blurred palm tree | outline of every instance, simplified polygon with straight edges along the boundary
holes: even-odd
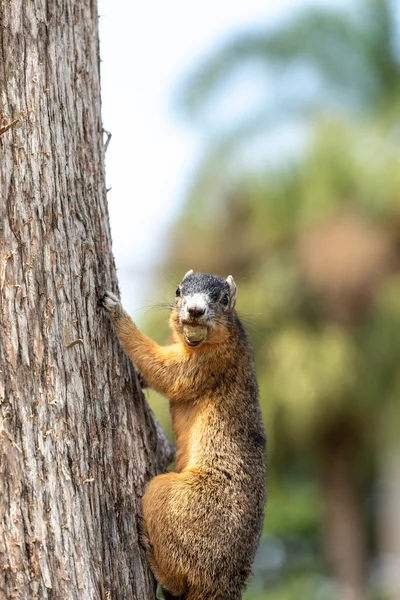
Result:
[[[274,91],[276,99],[272,106],[264,99],[258,111],[253,111],[251,117],[231,123],[229,135],[237,131],[240,138],[245,134],[265,131],[265,121],[269,125],[276,120],[277,114],[288,120],[288,113],[309,116],[317,109],[347,111],[382,118],[398,111],[400,92],[400,55],[398,21],[398,4],[392,0],[361,0],[349,4],[343,12],[314,7],[302,12],[290,21],[274,29],[266,27],[247,31],[231,39],[189,74],[180,95],[180,107],[193,119],[202,115],[209,108],[217,93],[233,74],[248,63],[260,65],[260,72],[267,78],[266,95],[270,97]],[[229,109],[229,97],[226,103]]]
[[[254,163],[265,164],[276,153],[286,160],[287,154],[296,150],[307,131],[300,125],[312,122],[323,113],[349,116],[353,118],[376,118],[397,127],[400,102],[400,78],[399,7],[395,0],[354,0],[341,11],[326,8],[310,7],[276,28],[266,27],[253,28],[238,35],[224,44],[189,73],[178,95],[178,104],[182,113],[199,125],[202,132],[207,132],[204,151],[193,180],[190,196],[196,195],[199,202],[206,196],[220,196],[226,194],[226,180],[232,181],[235,186],[247,170],[254,170]],[[258,103],[239,117],[228,119],[230,106],[243,91],[240,75],[245,73],[246,67],[252,67],[258,79],[264,81],[264,94],[258,95]],[[209,113],[214,116],[211,127],[207,127]],[[266,155],[265,148],[273,144],[274,150]],[[286,142],[284,133],[289,135]]]

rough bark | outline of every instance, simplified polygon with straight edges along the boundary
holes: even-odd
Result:
[[[362,504],[357,484],[356,469],[356,458],[353,439],[346,429],[334,429],[325,437],[319,453],[323,459],[321,484],[324,510],[323,517],[323,536],[324,554],[327,560],[330,573],[341,589],[338,594],[342,600],[366,600],[366,562],[365,551],[366,543],[364,529]]]
[[[154,599],[154,585],[138,540],[137,530],[141,496],[147,480],[165,467],[171,451],[142,397],[134,371],[120,348],[110,324],[97,307],[98,294],[107,288],[117,291],[104,184],[104,158],[100,109],[99,57],[96,2],[92,0],[3,0],[0,4],[0,182],[0,599]]]

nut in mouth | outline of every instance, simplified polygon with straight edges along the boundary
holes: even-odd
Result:
[[[206,339],[208,330],[207,331],[207,326],[203,325],[195,324],[189,324],[185,323],[187,324],[183,324],[183,333],[184,339],[186,344],[191,347],[195,347],[199,345]]]

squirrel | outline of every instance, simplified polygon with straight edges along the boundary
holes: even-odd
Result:
[[[266,440],[262,422],[252,348],[248,337],[235,309],[237,288],[232,276],[225,279],[215,275],[196,273],[190,269],[179,284],[170,317],[172,344],[162,347],[139,331],[114,294],[106,292],[100,302],[114,324],[123,347],[148,385],[169,399],[173,430],[176,437],[176,471],[158,475],[149,482],[143,497],[143,541],[150,566],[167,600],[239,600],[249,578],[262,527],[266,494]]]

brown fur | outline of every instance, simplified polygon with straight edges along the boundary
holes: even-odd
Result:
[[[148,485],[143,500],[144,536],[148,560],[158,581],[167,592],[167,598],[181,597],[187,600],[239,600],[250,573],[262,526],[265,497],[265,440],[258,400],[258,393],[251,346],[234,308],[226,310],[214,305],[214,321],[206,339],[200,346],[192,348],[183,342],[180,318],[181,299],[177,298],[170,320],[174,343],[163,348],[142,334],[119,304],[113,311],[108,309],[124,348],[150,387],[169,398],[177,449],[177,471],[157,476]]]

